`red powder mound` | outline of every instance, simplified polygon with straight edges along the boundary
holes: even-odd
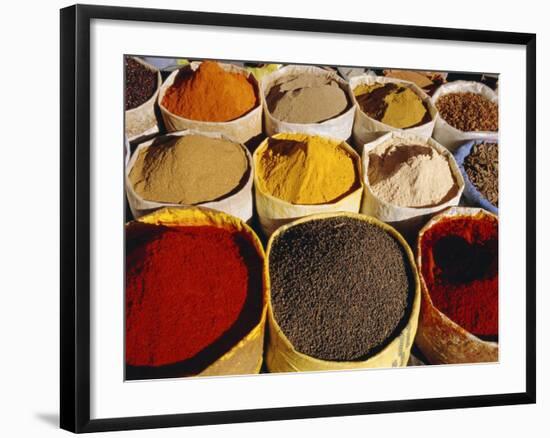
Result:
[[[246,236],[215,227],[204,226],[194,227],[169,227],[137,224],[127,232],[126,279],[126,364],[132,366],[160,366],[180,362],[193,357],[214,343],[220,344],[213,356],[223,354],[230,346],[221,341],[228,334],[236,335],[229,342],[237,342],[234,338],[245,334],[258,322],[261,305],[261,281],[249,269],[261,270],[257,254]]]
[[[422,260],[422,273],[434,306],[456,323],[474,335],[493,337],[498,336],[498,221],[490,217],[480,219],[463,217],[439,221],[424,234],[421,242]]]

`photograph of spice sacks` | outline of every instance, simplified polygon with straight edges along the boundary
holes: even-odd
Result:
[[[125,228],[125,367],[127,380],[460,364],[498,361],[499,310],[498,305],[498,74],[416,71],[380,68],[282,64],[125,55],[124,61],[126,223]]]

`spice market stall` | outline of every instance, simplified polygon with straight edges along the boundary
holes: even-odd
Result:
[[[487,362],[498,361],[498,102],[496,92],[480,82],[484,76],[462,75],[457,81],[453,73],[371,68],[357,69],[189,59],[167,70],[157,58],[128,57],[125,64],[127,129],[125,183],[127,199],[126,228],[126,378],[135,379],[332,370]],[[127,115],[136,108],[142,112],[141,125]]]

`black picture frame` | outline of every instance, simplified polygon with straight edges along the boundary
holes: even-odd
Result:
[[[351,22],[167,10],[81,5],[76,5],[60,10],[61,87],[61,272],[60,427],[76,433],[275,420],[461,408],[536,403],[536,316],[535,312],[536,246],[535,164],[536,160],[536,34]],[[526,46],[526,121],[527,168],[526,287],[526,391],[515,393],[342,404],[211,412],[117,418],[90,419],[90,166],[90,23],[92,19],[122,20],[284,30],[430,39],[450,41],[500,43]]]

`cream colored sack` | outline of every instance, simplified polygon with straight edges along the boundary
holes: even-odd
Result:
[[[235,345],[196,376],[209,376],[255,374],[259,373],[263,360],[263,349],[267,304],[267,287],[264,276],[264,281],[262,293],[264,300],[259,322],[254,328]],[[170,226],[202,226],[206,225],[223,228],[235,232],[243,232],[249,237],[261,260],[265,260],[265,254],[261,242],[253,230],[240,220],[224,213],[204,208],[191,207],[182,209],[163,208],[143,217],[137,220],[143,223]]]
[[[480,131],[473,131],[467,132],[458,130],[447,123],[440,115],[436,123],[432,137],[452,152],[456,150],[458,146],[470,140],[481,139],[488,140],[498,135],[498,132]],[[444,84],[438,88],[432,97],[432,100],[435,105],[440,97],[451,93],[461,93],[470,92],[480,94],[488,99],[492,102],[498,103],[498,95],[490,88],[482,83],[467,81],[455,81]]]
[[[128,164],[131,156],[131,151],[129,142],[127,137],[125,134],[124,139],[124,163],[125,169]]]
[[[340,77],[334,72],[329,71],[313,66],[306,66],[290,65],[282,68],[264,77],[261,82],[261,96],[264,113],[266,135],[271,136],[278,133],[300,133],[324,136],[346,141],[351,135],[355,111],[352,97],[347,82]],[[336,117],[320,123],[305,124],[284,122],[275,118],[269,111],[266,101],[266,97],[273,85],[276,85],[281,78],[294,73],[320,75],[328,78],[332,78],[340,84],[350,100],[351,107],[342,114]]]
[[[159,131],[155,110],[155,106],[158,97],[162,82],[160,71],[155,67],[136,57],[132,57],[132,59],[157,73],[157,85],[156,90],[152,96],[145,102],[141,105],[135,108],[125,111],[125,133],[130,143],[144,137],[158,133]]]
[[[343,213],[315,215],[295,221],[280,228],[273,234],[269,240],[266,253],[265,271],[268,299],[268,335],[266,347],[266,364],[269,372],[320,371],[371,368],[403,367],[407,365],[417,328],[420,305],[420,285],[412,251],[401,235],[393,228],[373,218],[357,214]],[[303,354],[296,350],[282,331],[274,317],[271,301],[269,273],[269,256],[273,243],[281,233],[294,225],[313,220],[336,216],[350,217],[362,220],[380,227],[396,238],[405,251],[414,277],[415,285],[413,302],[407,324],[399,334],[381,351],[364,361],[325,361]]]
[[[259,87],[255,78],[252,74],[244,69],[232,64],[219,64],[225,70],[231,72],[236,72],[244,74],[253,84],[258,97],[258,106],[239,118],[226,122],[210,122],[191,120],[174,114],[167,110],[162,104],[163,99],[167,90],[173,83],[179,71],[179,69],[171,73],[162,85],[158,98],[159,105],[167,131],[179,131],[189,129],[193,129],[203,132],[214,132],[221,133],[229,139],[241,143],[245,143],[262,132],[262,107],[259,95]],[[197,70],[201,62],[193,62],[181,68]]]
[[[254,178],[256,209],[261,227],[266,236],[269,237],[276,229],[285,224],[299,218],[318,213],[324,213],[340,211],[359,212],[363,190],[363,184],[356,190],[336,202],[328,204],[300,205],[291,203],[275,197],[261,190],[257,173],[255,171]],[[356,165],[356,169],[361,181],[361,161],[358,155],[353,148],[346,143],[335,139],[334,141],[342,146],[352,157],[355,161]],[[262,152],[265,150],[268,144],[269,138],[266,138],[258,147],[253,155],[254,168],[256,169]],[[288,137],[288,134],[277,134],[272,137],[276,138]]]
[[[408,238],[413,238],[421,227],[433,215],[450,206],[458,205],[464,188],[464,181],[462,175],[454,158],[450,152],[431,138],[427,139],[410,133],[396,132],[390,132],[372,142],[365,145],[362,156],[363,178],[365,189],[360,213],[375,217],[395,227]],[[432,207],[421,208],[403,207],[387,203],[375,195],[372,191],[368,177],[369,152],[382,144],[386,145],[401,144],[417,144],[429,146],[448,159],[453,176],[458,187],[457,193],[453,198],[442,204]]]
[[[160,145],[175,137],[181,137],[189,135],[199,135],[214,138],[224,139],[229,141],[226,137],[218,133],[199,132],[192,130],[171,133],[164,136],[153,139],[139,145],[133,154],[126,168],[125,177],[126,192],[131,212],[134,218],[138,218],[159,208],[168,207],[181,208],[186,206],[181,204],[163,203],[146,200],[136,193],[131,183],[129,176],[132,169],[136,161],[140,151],[152,145]],[[238,218],[246,222],[252,218],[253,212],[253,195],[252,197],[253,175],[252,158],[250,153],[246,147],[241,144],[247,158],[248,164],[248,175],[245,184],[236,192],[224,198],[214,201],[198,204],[199,206],[222,211]]]
[[[452,207],[431,219],[422,229],[419,234],[417,250],[417,263],[422,291],[422,300],[418,331],[415,342],[427,359],[434,364],[493,362],[498,361],[499,355],[498,343],[481,340],[455,323],[434,307],[422,275],[421,243],[423,234],[432,226],[439,221],[451,216],[480,216],[487,215],[497,217],[485,210],[477,208]]]
[[[414,83],[388,77],[374,76],[366,74],[350,78],[350,88],[356,109],[355,121],[353,127],[353,138],[355,146],[359,153],[362,153],[362,148],[364,144],[373,141],[385,133],[390,132],[394,132],[409,133],[420,137],[427,138],[431,137],[438,115],[437,110],[427,94]],[[431,121],[419,126],[411,128],[403,129],[396,128],[376,120],[370,117],[362,111],[358,103],[354,94],[354,90],[361,85],[371,85],[378,83],[395,83],[409,88],[419,96],[426,105],[432,119]]]

